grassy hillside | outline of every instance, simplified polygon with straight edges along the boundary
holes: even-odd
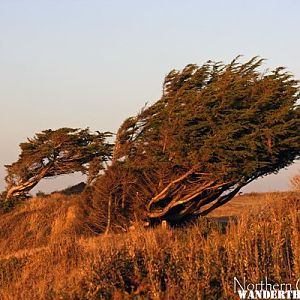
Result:
[[[67,196],[56,194],[47,197],[30,199],[13,210],[0,216],[0,299],[236,299],[233,289],[233,277],[246,277],[252,282],[257,282],[266,275],[277,282],[294,282],[300,275],[300,208],[299,193],[273,193],[244,195],[237,197],[225,206],[218,209],[212,215],[184,228],[164,228],[144,229],[136,225],[134,230],[124,233],[105,235],[97,235],[85,223],[86,214],[83,197],[79,195]],[[229,221],[227,228],[215,220],[221,217],[224,221],[229,216],[238,216]]]

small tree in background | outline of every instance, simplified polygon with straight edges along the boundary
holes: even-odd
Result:
[[[60,128],[56,130],[46,130],[36,134],[34,138],[30,139],[26,142],[20,144],[21,152],[18,161],[6,166],[7,172],[6,181],[7,185],[6,194],[6,200],[16,196],[25,196],[32,188],[38,184],[41,179],[53,177],[60,175],[81,172],[87,175],[89,184],[104,168],[104,163],[111,158],[112,145],[106,142],[106,138],[112,135],[109,133],[92,133],[87,129]]]
[[[161,99],[134,117],[127,119],[119,129],[113,156],[114,164],[122,168],[130,169],[133,174],[137,174],[135,184],[139,201],[143,202],[149,218],[153,220],[162,219],[177,221],[197,215],[204,215],[227,202],[239,192],[241,188],[261,176],[273,173],[289,165],[300,156],[300,109],[297,103],[299,96],[299,84],[282,66],[270,72],[259,73],[263,60],[255,57],[243,64],[235,60],[228,64],[209,62],[200,67],[194,64],[188,65],[181,71],[171,71],[166,77],[164,83],[164,91]],[[149,182],[147,193],[145,193],[145,181]],[[127,201],[136,201],[136,198]]]

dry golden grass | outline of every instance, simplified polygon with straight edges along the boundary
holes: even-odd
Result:
[[[299,192],[300,190],[300,175],[295,175],[291,180],[291,185],[294,190]]]
[[[160,228],[148,229],[137,227],[136,230],[121,234],[95,235],[87,230],[83,221],[84,215],[81,196],[72,196],[68,197],[57,194],[50,197],[30,199],[10,212],[0,216],[0,299],[235,299],[232,285],[234,276],[241,277],[245,275],[251,282],[257,282],[265,276],[278,282],[292,282],[300,276],[300,209],[299,194],[294,193],[259,194],[240,196],[224,207],[213,213],[214,217],[237,215],[238,219],[229,223],[226,230],[213,219],[205,218],[185,228],[164,229]]]

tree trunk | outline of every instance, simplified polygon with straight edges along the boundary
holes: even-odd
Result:
[[[13,197],[24,195],[37,185],[40,181],[46,174],[49,170],[51,168],[52,164],[49,164],[41,170],[39,174],[33,177],[26,181],[21,183],[18,185],[10,187],[7,192],[6,199],[7,200],[8,200]]]
[[[107,235],[109,233],[111,224],[111,209],[112,201],[112,197],[111,194],[108,201],[107,214],[107,223],[105,231],[105,233],[103,234]]]
[[[203,215],[208,213],[214,209],[227,202],[238,193],[238,192],[244,185],[232,181],[230,182],[220,182],[207,173],[197,173],[194,168],[193,168],[171,182],[156,195],[151,199],[147,206],[148,217],[153,220],[158,219],[163,219],[171,221],[178,221],[194,215]],[[212,205],[208,207],[210,203]]]

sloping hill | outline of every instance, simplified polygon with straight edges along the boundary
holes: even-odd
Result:
[[[195,224],[182,229],[169,229],[157,228],[151,229],[137,228],[133,231],[121,234],[97,235],[88,229],[85,223],[84,199],[81,195],[65,196],[56,193],[48,197],[30,199],[9,212],[0,216],[0,299],[129,299],[136,296],[142,299],[177,299],[184,297],[203,299],[216,299],[222,296],[226,299],[234,299],[230,286],[233,276],[245,275],[259,278],[266,273],[283,281],[289,281],[300,276],[300,207],[299,194],[291,193],[276,193],[272,194],[256,194],[239,196],[225,206],[214,212],[212,217],[238,216],[238,221],[229,225],[227,232],[223,232],[214,221],[204,218]]]

